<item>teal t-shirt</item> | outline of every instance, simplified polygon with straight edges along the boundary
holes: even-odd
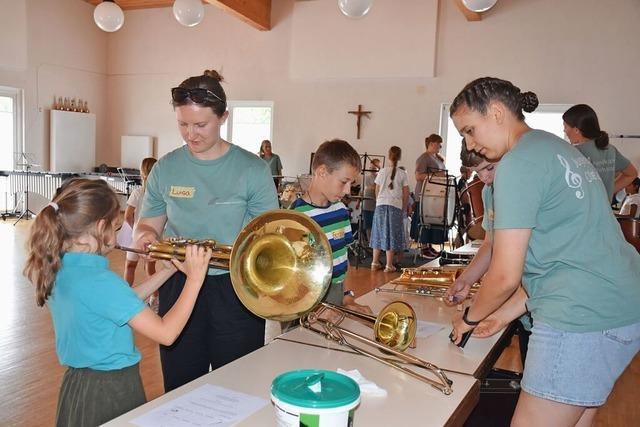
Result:
[[[162,157],[152,169],[147,182],[142,207],[141,217],[168,216],[163,235],[168,238],[178,236],[195,239],[213,239],[222,244],[232,245],[240,231],[250,220],[266,211],[279,208],[276,190],[267,164],[256,155],[234,145],[220,158],[213,160],[200,160],[193,157],[186,144]],[[227,271],[210,269],[210,274],[221,274]]]
[[[62,365],[77,368],[89,368],[97,370],[116,370],[131,366],[139,362],[141,356],[134,344],[133,331],[127,322],[145,308],[144,303],[121,277],[109,269],[107,258],[96,254],[70,252],[63,255],[61,267],[56,276],[52,293],[47,302],[53,321],[58,359]]]
[[[605,190],[592,164],[574,147],[552,134],[537,129],[524,134],[513,149],[503,156],[498,166],[494,183],[495,229],[532,229],[525,261],[523,283],[529,296],[527,305],[535,322],[544,322],[558,329],[573,332],[589,332],[619,327],[640,321],[640,256],[633,247],[625,241],[620,228],[607,203],[603,202]]]
[[[268,164],[269,168],[272,176],[276,176],[281,174],[282,168],[282,164],[280,158],[277,154],[272,154],[272,155],[269,159],[265,158],[261,158]]]
[[[484,211],[482,223],[482,227],[486,233],[493,233],[494,212],[493,203],[493,185],[489,185],[485,184],[482,190],[481,195],[483,206]]]
[[[614,146],[610,144],[603,150],[599,150],[592,139],[583,143],[574,145],[594,166],[606,189],[608,198],[607,197],[608,204],[613,199],[614,189],[615,175],[626,168],[631,162],[619,152]]]

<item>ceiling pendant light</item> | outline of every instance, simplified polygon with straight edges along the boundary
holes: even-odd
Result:
[[[497,0],[462,0],[465,7],[470,10],[477,13],[481,13],[486,11],[492,8],[497,2]]]
[[[94,20],[97,26],[102,30],[106,32],[114,32],[120,29],[124,23],[124,14],[121,8],[112,0],[104,0],[102,3],[98,4],[94,10]]]
[[[175,0],[173,7],[173,13],[177,21],[182,25],[189,27],[197,26],[204,18],[204,8],[200,0]]]
[[[360,18],[366,15],[370,10],[373,4],[373,0],[338,0],[338,6],[341,12],[346,16],[350,18]]]

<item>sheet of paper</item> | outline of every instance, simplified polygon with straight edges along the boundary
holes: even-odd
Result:
[[[205,384],[152,410],[145,414],[130,421],[141,427],[159,427],[230,426],[253,414],[269,403],[265,399],[230,390],[216,385]]]
[[[417,330],[416,337],[421,338],[426,338],[437,333],[444,328],[444,325],[430,322],[418,320]]]

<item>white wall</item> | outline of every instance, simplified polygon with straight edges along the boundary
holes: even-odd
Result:
[[[398,78],[390,74],[387,78],[319,78],[307,80],[292,79],[289,66],[296,40],[292,40],[294,0],[273,1],[273,31],[260,32],[208,5],[204,22],[196,28],[179,27],[167,9],[128,11],[125,28],[109,38],[109,114],[112,125],[109,143],[116,148],[121,134],[149,134],[157,137],[159,155],[181,144],[169,102],[169,89],[187,76],[199,74],[206,68],[220,68],[227,81],[225,88],[231,100],[274,100],[274,150],[282,156],[286,175],[304,172],[308,166],[309,153],[325,139],[339,137],[347,139],[361,152],[385,154],[390,145],[403,147],[404,164],[412,168],[414,159],[422,152],[424,136],[438,129],[440,103],[450,101],[469,80],[486,74],[511,79],[524,90],[536,91],[542,103],[589,103],[598,111],[604,129],[617,133],[639,133],[637,108],[640,91],[636,76],[640,67],[640,3],[635,0],[600,1],[596,0],[548,0],[502,1],[479,22],[467,22],[451,1],[439,1],[435,77]],[[370,120],[364,120],[362,140],[355,140],[355,118],[346,113],[358,104],[373,112]],[[416,50],[411,40],[400,40],[391,47],[383,46],[378,53],[380,69],[386,69],[387,61],[395,54],[389,49]],[[639,166],[640,162],[640,141],[613,142]],[[400,30],[404,21],[399,19],[380,29],[384,35]],[[332,18],[328,15],[313,38],[332,31]],[[322,52],[308,51],[309,58],[323,56]],[[109,162],[116,162],[117,150],[113,150]],[[336,10],[335,21],[345,19]],[[297,62],[301,51],[295,50]],[[414,3],[422,0],[404,0]]]
[[[25,151],[34,153],[37,162],[41,164],[44,171],[49,168],[49,112],[55,96],[79,97],[88,100],[90,110],[97,115],[97,159],[106,158],[110,148],[107,143],[106,132],[108,125],[105,120],[106,106],[106,78],[107,36],[93,24],[93,6],[80,0],[0,0],[0,23],[11,23],[11,25],[0,25],[0,40],[4,40],[0,46],[0,85],[22,88],[25,94]],[[11,48],[18,56],[6,55]]]
[[[26,4],[28,47],[28,69],[16,72],[15,63],[3,66],[0,58],[0,84],[26,88],[27,111],[27,144],[33,151],[44,153],[48,144],[48,124],[45,114],[54,94],[86,97],[98,118],[97,163],[118,164],[120,135],[151,135],[157,138],[159,155],[181,144],[169,100],[169,90],[188,76],[200,74],[205,68],[221,68],[230,100],[274,100],[274,150],[281,155],[287,175],[306,171],[310,152],[325,139],[339,137],[349,140],[361,152],[384,154],[391,144],[403,147],[405,165],[412,169],[414,159],[422,152],[424,136],[438,129],[440,103],[450,101],[467,81],[485,74],[511,79],[524,90],[536,91],[542,103],[589,103],[598,111],[603,128],[614,133],[640,133],[638,101],[640,93],[637,77],[640,64],[640,3],[636,0],[539,0],[501,1],[478,22],[467,22],[451,1],[439,1],[435,58],[435,77],[398,77],[387,64],[400,53],[401,58],[435,52],[432,45],[420,51],[412,40],[395,39],[395,43],[378,45],[379,69],[385,72],[378,78],[349,77],[343,73],[339,78],[294,79],[290,76],[292,55],[301,60],[293,35],[294,0],[273,1],[273,31],[260,32],[215,7],[207,5],[204,22],[193,29],[180,26],[171,15],[171,8],[126,11],[124,28],[107,36],[92,23],[92,7],[81,0],[15,0]],[[362,140],[355,140],[355,117],[346,113],[360,104],[373,112],[370,120],[364,119]],[[613,141],[639,167],[640,140]],[[397,18],[379,31],[385,35],[407,34],[402,28],[407,20]],[[313,37],[324,37],[342,17],[336,9],[334,23],[328,15]],[[381,10],[394,0],[376,0]],[[321,56],[324,52],[308,51],[309,59]],[[416,5],[424,0],[405,0],[401,3]],[[424,24],[428,26],[434,16],[424,16]],[[13,0],[0,0],[3,9]],[[358,52],[354,50],[353,63],[357,64]],[[8,30],[0,28],[1,39]]]

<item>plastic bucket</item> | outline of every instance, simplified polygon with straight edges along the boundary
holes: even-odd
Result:
[[[346,376],[333,371],[319,370],[298,370],[284,373],[274,379],[271,388],[271,399],[274,405],[278,427],[349,427],[353,425],[354,411],[360,400],[360,389],[356,382]]]

